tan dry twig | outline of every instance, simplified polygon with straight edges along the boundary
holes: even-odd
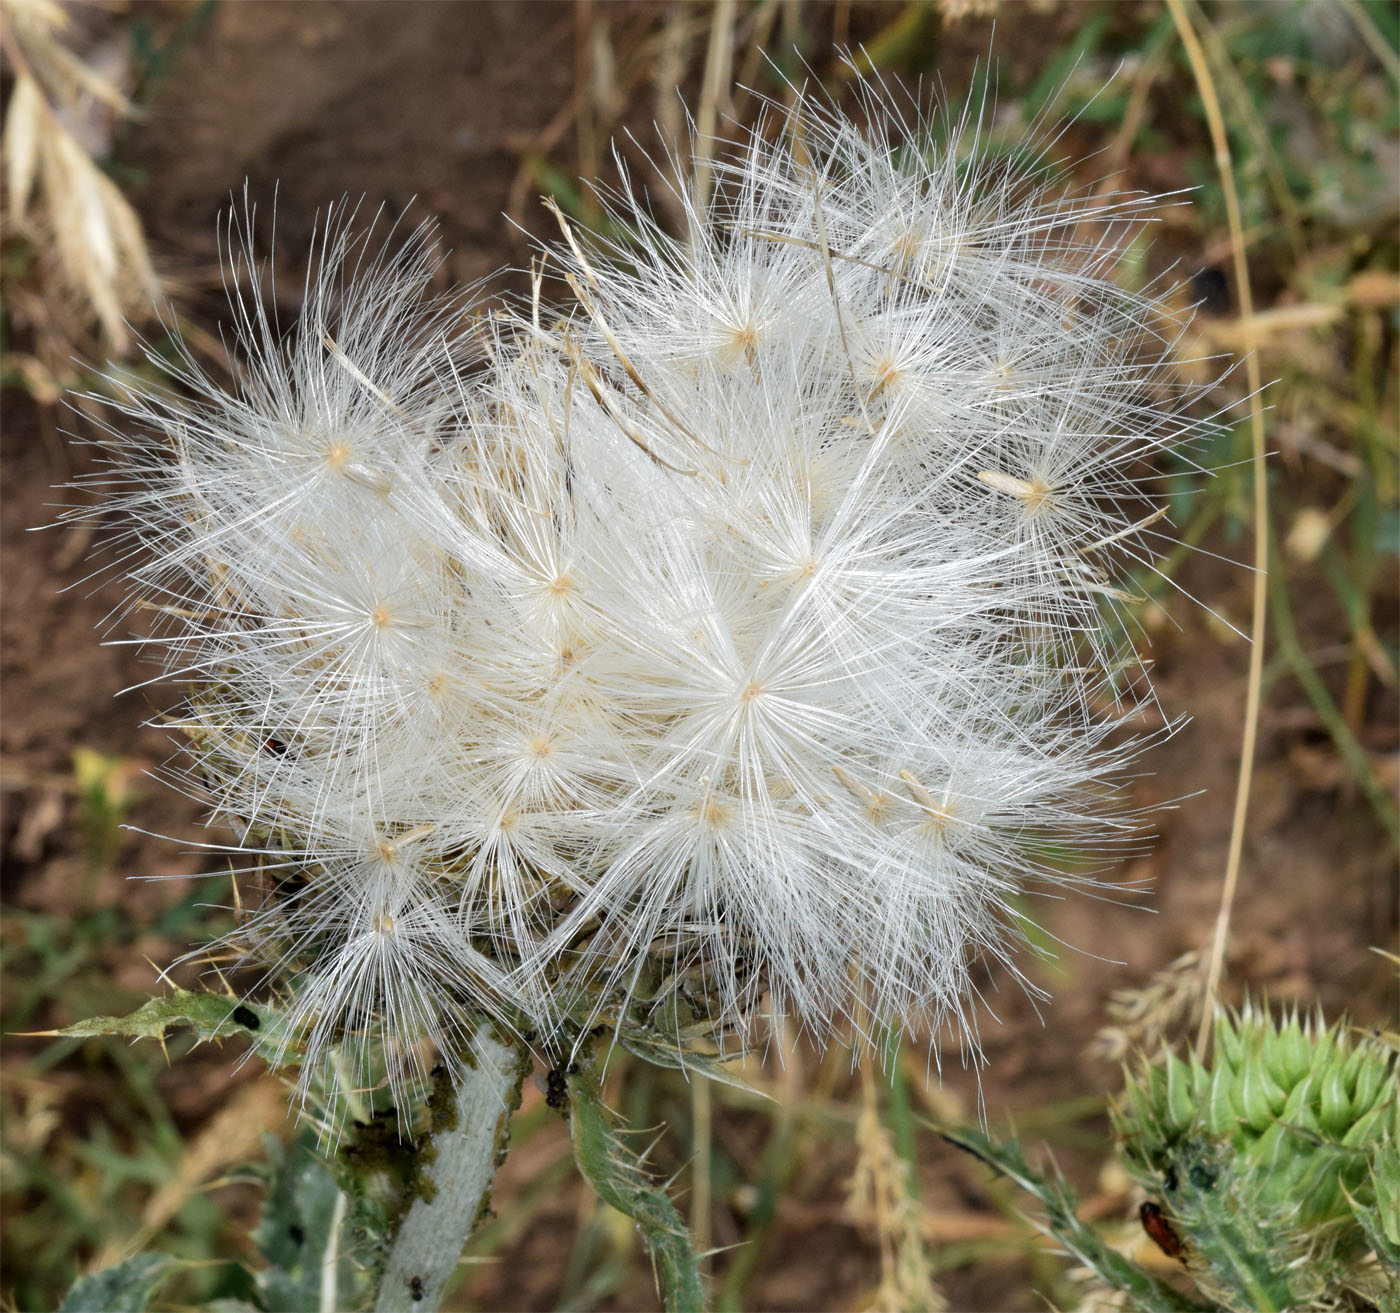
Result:
[[[711,163],[722,102],[729,104],[733,69],[734,33],[737,5],[736,0],[716,0],[712,14],[693,152],[696,208],[702,220],[706,212],[712,183]]]
[[[1196,1048],[1202,1057],[1209,1042],[1215,999],[1221,974],[1239,876],[1258,731],[1267,612],[1269,523],[1265,463],[1265,431],[1261,399],[1262,379],[1251,333],[1246,329],[1244,361],[1249,385],[1254,495],[1254,582],[1252,604],[1251,648],[1245,718],[1228,856],[1218,915],[1210,953]],[[1182,0],[1166,0],[1187,54],[1205,109],[1225,199],[1241,324],[1253,324],[1254,311],[1239,199],[1234,177],[1228,136],[1208,60]]]

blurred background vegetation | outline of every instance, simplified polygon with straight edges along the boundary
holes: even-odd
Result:
[[[242,1294],[230,1258],[248,1258],[270,1141],[292,1138],[281,1082],[233,1050],[19,1036],[133,1007],[161,987],[160,967],[229,921],[230,878],[207,870],[200,806],[152,778],[169,745],[142,722],[176,699],[132,647],[99,647],[95,633],[120,593],[94,566],[90,528],[27,533],[78,494],[50,490],[96,463],[94,415],[100,363],[156,373],[174,323],[199,356],[222,368],[216,217],[245,186],[282,267],[278,295],[292,312],[316,216],[344,194],[439,222],[447,279],[520,287],[530,231],[543,231],[542,192],[587,224],[602,218],[584,179],[616,177],[612,143],[644,184],[695,106],[700,129],[731,136],[792,78],[818,79],[842,100],[853,76],[834,51],[853,48],[857,67],[955,106],[990,87],[996,131],[1012,141],[1038,123],[1064,123],[1051,151],[1079,187],[1188,193],[1124,254],[1125,280],[1169,275],[1200,309],[1183,356],[1215,356],[1219,373],[1251,342],[1264,377],[1272,535],[1257,767],[1224,989],[1394,1026],[1396,972],[1372,947],[1396,948],[1400,507],[1397,462],[1400,11],[1388,0],[1185,4],[1208,70],[1193,68],[1171,10],[1153,0],[904,0],[432,4],[416,0],[58,4],[0,0],[6,118],[0,381],[4,385],[3,888],[4,1307],[53,1309],[77,1274],[149,1245],[188,1260],[161,1287],[163,1308]],[[892,1079],[855,1073],[845,1050],[745,1064],[751,1094],[617,1059],[608,1096],[635,1128],[656,1128],[651,1164],[674,1181],[722,1309],[1113,1308],[1036,1230],[1020,1197],[928,1127],[984,1116],[995,1134],[1013,1127],[1036,1162],[1052,1155],[1079,1189],[1081,1216],[1112,1243],[1165,1272],[1174,1264],[1139,1226],[1135,1186],[1113,1157],[1106,1113],[1128,1051],[1193,1034],[1224,872],[1247,689],[1253,511],[1246,372],[1231,371],[1214,398],[1228,424],[1170,507],[1183,546],[1140,582],[1139,639],[1155,660],[1164,712],[1195,717],[1132,787],[1144,806],[1168,802],[1152,849],[1110,877],[1125,897],[1102,903],[1026,902],[1047,932],[1026,972],[1055,996],[1042,1019],[1015,986],[989,977],[981,1078],[947,1051],[941,1079],[923,1044],[890,1040]],[[652,1277],[631,1225],[579,1187],[561,1119],[532,1087],[514,1128],[512,1152],[450,1308],[654,1308]],[[1203,84],[1225,117],[1254,305],[1244,320],[1220,171],[1204,114]],[[164,322],[148,313],[157,286],[170,299]],[[137,354],[127,320],[147,336],[153,359]],[[1131,891],[1150,881],[1153,916]]]

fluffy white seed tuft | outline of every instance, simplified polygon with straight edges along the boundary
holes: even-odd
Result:
[[[601,1020],[685,1036],[696,1021],[750,1044],[770,1013],[792,1010],[820,1037],[877,1021],[969,1027],[975,961],[1006,958],[1018,926],[1010,898],[1029,881],[1067,881],[1059,855],[1129,842],[1136,826],[1111,784],[1141,747],[1121,727],[1151,692],[1122,633],[1123,567],[1152,561],[1152,462],[1197,432],[1170,365],[1177,332],[1151,296],[1124,292],[1111,278],[1124,227],[1144,213],[1136,198],[1066,198],[978,149],[974,124],[933,152],[926,121],[901,117],[880,88],[865,89],[866,129],[802,95],[717,168],[718,195],[705,209],[684,186],[685,237],[663,233],[629,192],[613,201],[634,242],[615,249],[569,228],[548,254],[576,298],[560,313],[535,304],[469,322],[460,304],[429,301],[425,235],[392,255],[329,225],[295,333],[283,334],[241,250],[230,278],[238,341],[236,386],[224,392],[186,357],[171,394],[128,393],[121,407],[147,436],[123,452],[113,495],[131,526],[123,562],[172,672],[192,686],[179,726],[191,745],[185,772],[236,825],[269,893],[238,939],[282,979],[312,1050],[383,1040],[395,1082],[422,1078],[422,1040],[459,1040],[478,1011],[564,1039]]]

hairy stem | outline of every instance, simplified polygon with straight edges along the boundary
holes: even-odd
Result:
[[[569,1082],[571,1132],[577,1165],[585,1179],[603,1201],[635,1221],[650,1252],[666,1313],[702,1313],[707,1304],[698,1259],[686,1228],[664,1190],[650,1181],[642,1161],[623,1141],[601,1101],[601,1069],[598,1063],[587,1063]]]
[[[432,1313],[437,1310],[463,1250],[485,1208],[498,1163],[504,1154],[511,1112],[519,1105],[519,1090],[530,1063],[525,1046],[503,1040],[489,1024],[483,1023],[473,1038],[468,1059],[459,1069],[450,1115],[435,1119],[436,1128],[426,1148],[431,1157],[423,1173],[427,1186],[406,1211],[386,1259],[375,1305],[376,1313]]]

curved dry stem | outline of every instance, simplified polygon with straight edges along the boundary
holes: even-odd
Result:
[[[1267,609],[1269,528],[1265,460],[1265,431],[1261,398],[1262,378],[1254,349],[1253,305],[1239,200],[1234,178],[1228,137],[1215,85],[1206,57],[1182,0],[1166,0],[1187,54],[1205,109],[1225,199],[1244,350],[1249,392],[1254,492],[1254,582],[1252,604],[1251,647],[1245,719],[1226,870],[1208,966],[1196,1047],[1202,1056],[1209,1041],[1215,1002],[1239,877],[1259,721]]]

